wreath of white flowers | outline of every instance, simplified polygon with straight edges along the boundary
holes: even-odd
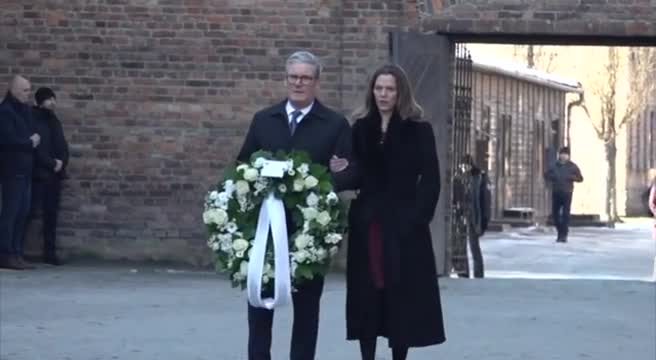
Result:
[[[290,229],[289,244],[290,272],[292,285],[297,285],[318,275],[324,275],[328,270],[331,260],[338,251],[346,226],[346,211],[333,189],[331,175],[325,166],[311,163],[309,155],[304,152],[279,153],[273,154],[261,151],[252,155],[249,163],[242,163],[226,171],[224,181],[208,193],[205,200],[203,220],[207,227],[209,236],[208,245],[215,253],[217,270],[228,273],[234,287],[246,288],[249,262],[256,232],[259,211],[264,200],[271,194],[283,201],[288,219],[296,226]],[[268,243],[262,275],[262,287],[271,288],[274,278],[273,249]],[[281,178],[262,176],[261,171],[267,160],[286,161],[285,172]]]

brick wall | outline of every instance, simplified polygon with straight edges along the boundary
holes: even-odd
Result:
[[[62,248],[68,253],[132,259],[179,260],[195,264],[205,264],[208,260],[201,215],[204,191],[218,179],[222,168],[235,157],[253,112],[284,97],[283,70],[284,57],[296,49],[312,49],[326,62],[321,99],[339,109],[351,110],[360,97],[369,70],[387,57],[386,30],[404,26],[409,19],[417,19],[416,4],[393,1],[240,1],[168,0],[142,1],[110,0],[93,2],[73,0],[63,1],[3,1],[0,22],[0,75],[8,79],[12,73],[20,73],[32,80],[34,87],[51,86],[56,90],[61,107],[59,112],[72,148],[70,179],[66,184],[60,230]]]
[[[532,31],[632,35],[638,31],[656,35],[656,16],[653,1],[623,1],[621,6],[602,0],[583,0],[575,7],[559,0],[557,5],[531,5],[533,1],[507,0],[500,2],[474,1],[445,6],[446,1],[410,0],[103,0],[33,1],[1,0],[0,5],[0,76],[7,79],[16,72],[29,77],[35,86],[54,86],[61,104],[60,113],[74,154],[65,191],[60,232],[63,250],[71,254],[88,254],[112,258],[175,260],[204,265],[208,259],[200,216],[204,191],[219,178],[221,169],[234,158],[253,112],[282,98],[283,58],[295,49],[308,48],[322,56],[327,64],[322,98],[328,104],[349,113],[360,101],[369,71],[388,57],[387,31],[408,28],[477,34],[504,31],[518,36]]]

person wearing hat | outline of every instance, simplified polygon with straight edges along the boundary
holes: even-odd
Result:
[[[545,180],[551,185],[552,195],[552,219],[558,234],[556,242],[567,242],[569,227],[570,213],[572,198],[574,187],[574,182],[583,182],[583,177],[578,166],[570,160],[570,151],[568,147],[564,147],[560,149],[558,159],[549,168],[545,174]]]
[[[56,104],[56,96],[52,89],[43,86],[35,92],[36,105],[33,110],[34,125],[37,132],[41,137],[41,144],[36,150],[32,184],[33,192],[33,213],[38,212],[42,213],[44,243],[43,250],[43,259],[46,264],[59,265],[60,261],[56,254],[56,234],[57,220],[62,186],[61,182],[65,177],[65,172],[69,158],[68,145],[65,138],[62,125],[54,111]]]

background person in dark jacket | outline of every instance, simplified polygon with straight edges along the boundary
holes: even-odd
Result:
[[[471,155],[467,154],[463,158],[459,174],[454,181],[454,187],[459,196],[453,196],[460,201],[455,208],[459,211],[457,216],[462,216],[465,221],[464,234],[467,239],[473,260],[475,278],[484,278],[484,263],[480,243],[480,237],[484,234],[487,229],[491,213],[491,196],[489,188],[489,180],[487,174],[476,165]],[[462,270],[458,272],[459,277],[469,278],[469,268],[466,243],[464,249]]]
[[[61,123],[54,112],[56,101],[55,93],[49,88],[39,88],[35,94],[36,106],[33,110],[34,128],[41,137],[41,143],[37,148],[35,154],[35,165],[33,173],[32,194],[33,199],[32,203],[33,213],[37,210],[42,214],[44,243],[43,252],[43,262],[58,266],[60,262],[56,254],[56,234],[57,220],[61,194],[62,181],[69,157],[68,146]]]
[[[545,174],[546,181],[551,184],[552,196],[552,217],[558,233],[557,242],[566,242],[568,234],[572,196],[574,187],[573,182],[582,182],[583,178],[579,168],[575,163],[570,160],[570,152],[569,148],[565,147],[559,151],[559,158],[548,170]]]
[[[31,88],[30,81],[20,76],[15,76],[10,83],[10,88],[0,106],[0,177],[2,184],[2,207],[0,211],[0,267],[19,270],[33,268],[23,258],[23,241],[26,223],[30,207],[31,181],[33,166],[33,152],[40,142],[40,136],[33,131],[31,110],[28,104]]]

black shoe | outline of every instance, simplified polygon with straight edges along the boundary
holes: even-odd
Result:
[[[26,269],[24,265],[19,261],[17,257],[13,256],[6,256],[8,257],[4,257],[0,258],[0,268],[15,270],[24,270]]]
[[[17,259],[19,263],[23,266],[23,268],[27,270],[31,270],[36,268],[35,266],[28,262],[22,257],[18,257]]]

